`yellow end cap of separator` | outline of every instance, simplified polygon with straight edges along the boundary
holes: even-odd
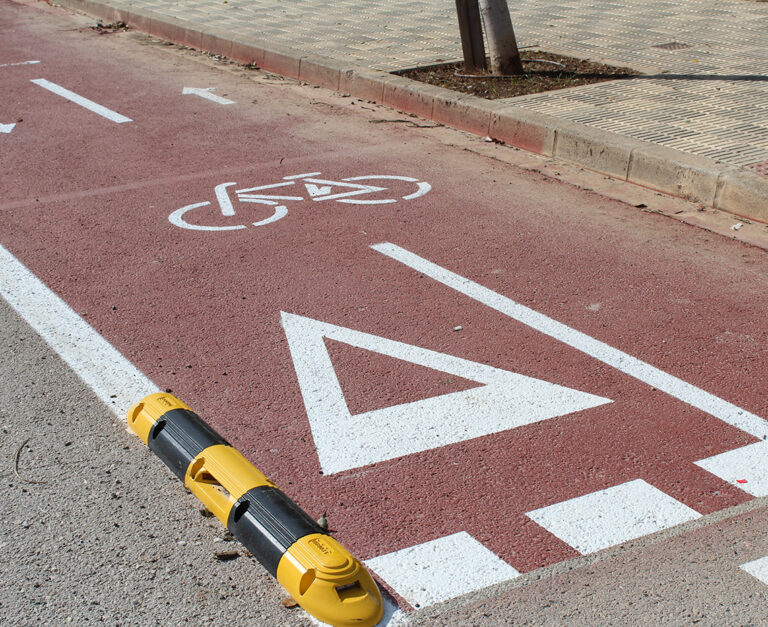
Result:
[[[380,591],[370,574],[356,558],[331,536],[317,533],[305,536],[296,541],[285,553],[278,564],[277,580],[305,610],[320,620],[338,627],[354,626],[369,627],[377,624],[383,616],[383,603]]]
[[[185,485],[226,527],[231,508],[244,494],[253,488],[261,486],[277,487],[238,451],[230,446],[224,445],[215,445],[204,449],[190,464],[185,475]]]
[[[127,418],[128,425],[147,445],[151,428],[163,414],[175,409],[183,409],[192,411],[190,407],[173,395],[166,393],[155,393],[146,397],[136,404],[128,411]]]

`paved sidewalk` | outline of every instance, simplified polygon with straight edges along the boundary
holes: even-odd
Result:
[[[630,80],[609,82],[494,102],[581,125],[604,132],[711,160],[716,166],[694,160],[691,170],[750,171],[768,181],[768,2],[749,0],[518,0],[509,3],[519,45],[636,68],[645,74]],[[388,72],[462,57],[454,4],[449,0],[390,0],[377,2],[358,0],[99,0],[58,0],[65,4],[86,10],[107,6],[141,15],[166,16],[201,31],[213,29],[238,41],[258,41],[265,49],[272,45],[304,55],[318,55],[336,62],[337,69],[355,65]],[[679,195],[720,207],[715,198],[722,193],[708,189],[704,194],[683,189]],[[754,181],[748,179],[740,201],[725,208],[745,215]],[[651,176],[637,181],[673,193]],[[768,194],[759,183],[756,203],[768,205]],[[615,175],[611,169],[587,161],[586,166]],[[768,206],[751,216],[768,220]],[[519,146],[547,154],[546,145],[540,150],[523,142]],[[579,161],[578,155],[557,155]],[[721,179],[711,185],[722,188]]]
[[[545,50],[627,66],[649,73],[650,77],[593,85],[508,100],[522,107],[738,166],[747,166],[768,177],[768,4],[746,0],[592,0],[518,0],[508,3],[520,45],[536,45]],[[392,0],[373,2],[358,0],[229,0],[225,3],[220,0],[109,0],[109,5],[143,9],[228,30],[234,35],[252,36],[313,53],[389,72],[462,57],[454,4],[445,0]]]

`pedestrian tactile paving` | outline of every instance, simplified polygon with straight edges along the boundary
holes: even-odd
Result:
[[[629,482],[529,512],[527,516],[582,554],[590,553],[653,533],[700,517],[699,513],[676,500],[641,479],[637,479]]]
[[[622,135],[714,158],[728,165],[746,166],[764,175],[761,163],[768,160],[768,46],[764,45],[768,16],[768,2],[748,2],[744,0],[699,0],[694,3],[633,0],[518,0],[508,4],[519,44],[634,68],[645,74],[637,78],[509,99],[511,104],[599,128],[609,128]],[[458,59],[462,56],[454,3],[441,0],[390,0],[386,2],[306,0],[227,0],[100,0],[106,4],[139,12],[147,9],[196,24],[202,29],[212,28],[314,54],[328,56],[344,63],[392,71]],[[738,137],[740,152],[725,144],[724,136],[711,131],[730,128],[735,123],[750,123],[757,128]],[[663,126],[673,126],[692,131],[694,142],[682,149],[681,136]],[[580,105],[586,102],[594,106],[588,116]],[[745,158],[745,151],[762,151],[761,155]]]

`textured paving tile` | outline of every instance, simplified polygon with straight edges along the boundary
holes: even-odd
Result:
[[[739,0],[699,0],[695,2],[669,2],[660,0],[517,0],[508,3],[519,44],[632,67],[647,73],[646,77],[511,99],[518,106],[711,158],[766,174],[760,163],[768,160],[768,3]],[[453,2],[430,0],[336,0],[194,0],[102,0],[111,5],[139,10],[146,9],[216,28],[352,63],[388,71],[461,58],[461,48]]]

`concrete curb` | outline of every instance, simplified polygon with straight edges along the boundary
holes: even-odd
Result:
[[[704,158],[496,101],[490,101],[422,83],[384,72],[352,65],[345,66],[336,59],[310,54],[265,41],[233,38],[230,34],[212,28],[201,30],[189,22],[146,10],[139,13],[94,0],[58,0],[58,4],[93,15],[106,22],[122,21],[136,29],[157,37],[247,63],[254,63],[264,70],[375,102],[481,136],[487,136],[526,151],[570,161],[603,174],[754,220],[768,222],[768,178]]]

